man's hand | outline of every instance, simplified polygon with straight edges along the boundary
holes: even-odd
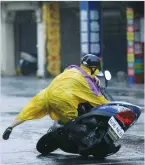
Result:
[[[4,140],[8,140],[10,135],[12,131],[12,127],[8,127],[3,134],[3,136],[2,136]]]
[[[95,81],[98,87],[99,86],[100,88],[100,81],[98,77],[96,75],[95,77]]]

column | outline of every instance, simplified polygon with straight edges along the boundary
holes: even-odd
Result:
[[[14,29],[13,25],[14,15],[16,13],[12,12],[6,11],[4,7],[2,9],[1,17],[2,15],[1,24],[1,50],[0,54],[1,58],[1,71],[0,71],[2,75],[11,76],[12,76],[16,75],[15,64],[15,60],[14,43],[15,43],[14,38]]]
[[[52,2],[48,4],[47,21],[47,70],[49,75],[52,76],[58,76],[56,75],[60,74],[61,70],[60,71],[61,65],[60,53],[61,47],[61,41],[60,24],[60,4],[56,1],[57,2]]]
[[[101,57],[101,21],[101,9],[100,2],[98,1],[81,1],[80,4],[80,21],[81,45],[81,56],[82,56],[87,53],[91,53],[96,55],[99,57]]]
[[[42,17],[42,13],[41,8],[40,8],[36,10],[36,14],[37,30],[37,69],[38,67],[37,72],[37,76],[41,78],[45,77],[45,43],[44,28],[45,28],[41,17]]]

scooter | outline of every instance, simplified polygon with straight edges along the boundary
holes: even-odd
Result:
[[[25,52],[21,52],[20,57],[19,64],[18,62],[17,72],[20,74],[24,75],[28,75],[32,73],[35,73],[37,69],[37,58],[33,55]]]
[[[106,89],[108,82],[111,78],[111,75],[109,71],[104,71],[105,79],[105,87],[100,88],[103,95],[113,101],[107,104],[102,105],[97,107],[93,107],[88,113],[82,115],[70,122],[65,125],[56,121],[53,126],[48,130],[48,132],[39,139],[36,146],[38,152],[45,155],[50,153],[58,149],[58,148],[68,153],[79,154],[83,156],[87,157],[91,155],[98,159],[102,159],[119,151],[121,147],[118,143],[126,131],[135,124],[141,114],[141,110],[139,106],[124,102],[114,101],[112,96],[107,93]],[[78,133],[73,132],[73,128],[77,125],[79,125]]]

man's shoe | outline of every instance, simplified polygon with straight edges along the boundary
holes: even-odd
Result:
[[[4,140],[8,140],[10,135],[12,131],[12,127],[8,127],[3,134],[3,136],[2,136]]]

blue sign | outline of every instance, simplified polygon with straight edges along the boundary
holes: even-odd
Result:
[[[80,24],[81,30],[80,28],[81,36],[81,53],[82,55],[88,53],[92,53],[100,57],[101,55],[101,20],[100,13],[101,9],[100,2],[98,1],[81,1],[80,4],[80,18],[81,26]]]

